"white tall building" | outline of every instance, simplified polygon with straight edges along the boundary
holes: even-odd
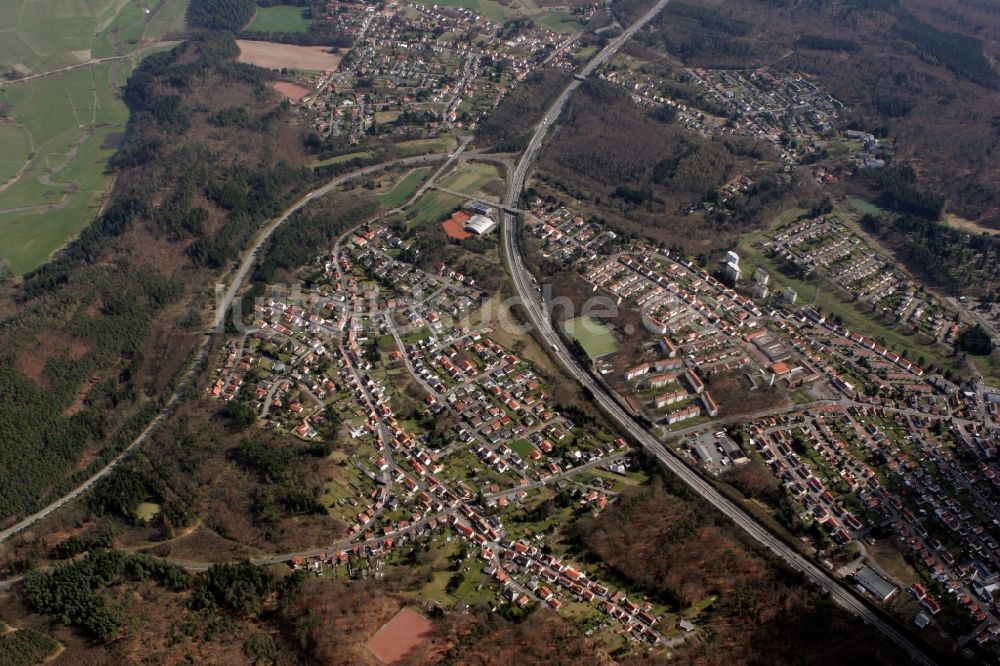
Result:
[[[766,287],[769,283],[769,274],[761,268],[757,267],[753,274],[753,279],[756,284],[762,287]]]
[[[722,262],[724,264],[723,269],[723,275],[725,280],[731,284],[735,284],[740,279],[741,271],[739,264],[740,258],[736,252],[729,250]]]
[[[731,262],[726,262],[726,263],[723,269],[723,274],[726,280],[731,283],[734,284],[739,281],[741,272],[738,262]]]

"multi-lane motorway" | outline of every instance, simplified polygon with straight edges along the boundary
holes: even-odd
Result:
[[[590,391],[594,400],[621,429],[657,458],[703,499],[794,569],[824,590],[840,605],[880,630],[919,663],[934,664],[930,658],[852,592],[839,580],[783,542],[723,495],[677,457],[628,413],[608,391],[584,368],[579,365],[554,330],[543,305],[536,299],[530,272],[525,267],[517,240],[516,219],[504,212],[502,228],[505,264],[532,324],[549,348],[549,352],[578,383]],[[660,0],[651,10],[608,44],[586,64],[563,90],[536,126],[531,141],[510,175],[503,202],[506,209],[515,209],[522,191],[527,174],[548,131],[582,80],[607,61],[644,25],[654,18],[667,4],[669,0]],[[234,273],[221,298],[212,328],[220,326],[259,249],[276,228],[301,207],[328,192],[345,180],[384,168],[386,164],[378,164],[338,178],[304,196],[262,230]],[[125,451],[92,477],[59,500],[8,529],[0,531],[0,543],[79,496],[114,468],[126,454],[145,439],[181,395],[186,381],[182,381],[179,389],[166,403],[162,412]],[[407,164],[418,164],[444,159],[442,155],[428,155],[396,162]],[[287,555],[261,559],[258,563],[285,560]],[[447,157],[449,163],[459,156],[460,150]],[[203,356],[207,345],[207,339],[197,354]],[[192,568],[202,567],[202,563],[190,563]],[[7,580],[3,585],[14,584],[17,580]]]
[[[519,246],[515,217],[504,212],[502,228],[505,266],[511,276],[531,324],[546,343],[549,352],[578,383],[590,391],[594,400],[619,427],[658,459],[705,501],[728,518],[771,552],[829,594],[835,602],[882,632],[919,664],[934,664],[933,660],[894,627],[848,589],[844,583],[800,554],[769,531],[690,468],[628,413],[610,393],[585,369],[580,366],[554,330],[543,304],[536,298],[531,274],[525,267]],[[511,175],[504,198],[505,207],[515,207],[521,195],[527,173],[552,123],[557,119],[566,103],[585,77],[610,58],[636,31],[664,8],[669,0],[660,0],[651,10],[595,56],[566,87],[538,123],[528,146]]]

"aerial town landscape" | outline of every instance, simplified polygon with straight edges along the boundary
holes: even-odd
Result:
[[[83,3],[13,0],[0,17],[0,306],[0,664],[429,664],[574,663],[994,664],[1000,659],[1000,266],[1000,69],[1000,16],[989,3],[913,0],[607,0],[460,0],[397,2],[294,0],[89,0]]]

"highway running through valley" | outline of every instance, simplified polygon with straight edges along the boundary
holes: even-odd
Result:
[[[536,298],[531,274],[525,267],[519,246],[515,217],[505,211],[502,220],[503,252],[505,264],[532,325],[543,339],[549,352],[570,375],[593,395],[593,399],[623,431],[627,433],[703,499],[790,566],[829,594],[836,603],[881,631],[918,663],[932,665],[934,661],[857,596],[841,581],[812,562],[765,528],[689,467],[627,412],[602,384],[577,363],[553,328],[545,308]],[[609,59],[639,28],[650,20],[666,6],[668,0],[660,0],[652,9],[596,55],[566,87],[540,120],[529,144],[511,175],[503,200],[505,207],[514,208],[519,202],[527,173],[552,123],[557,119],[568,100],[584,78]]]
[[[570,375],[593,395],[593,399],[619,427],[658,459],[702,498],[789,565],[828,593],[838,604],[880,630],[919,663],[931,665],[933,661],[857,596],[843,583],[783,542],[718,491],[639,424],[593,376],[576,362],[552,327],[544,307],[535,297],[531,274],[525,268],[518,244],[514,216],[504,212],[502,220],[504,262],[532,324],[549,348],[549,352]],[[653,8],[610,42],[584,66],[559,95],[536,126],[532,139],[511,174],[503,201],[505,208],[516,208],[528,172],[552,123],[559,117],[566,103],[584,79],[605,63],[644,25],[654,18],[667,4],[669,0],[659,0]],[[305,195],[260,231],[222,292],[212,324],[212,330],[221,330],[226,315],[255,260],[258,251],[275,230],[295,212],[313,200],[328,193],[344,181],[385,168],[390,164],[378,164],[344,175]],[[78,487],[43,509],[0,533],[0,543],[81,495],[112,470],[132,450],[148,437],[183,394],[209,350],[210,337],[206,336],[179,387],[165,402],[159,414],[123,452]],[[450,162],[458,158],[466,144],[462,144],[451,156],[431,155],[394,161],[394,165],[413,165],[445,159]],[[288,554],[255,560],[260,564],[287,560]],[[201,568],[204,563],[187,563],[190,568]],[[17,581],[12,580],[0,583],[4,587]],[[301,555],[316,555],[319,551],[309,551]]]

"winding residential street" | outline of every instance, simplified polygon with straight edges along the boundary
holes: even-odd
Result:
[[[212,334],[221,330],[226,316],[237,294],[254,263],[259,250],[275,231],[296,212],[312,201],[329,193],[344,182],[373,173],[391,166],[402,166],[424,164],[444,160],[449,156],[435,153],[372,165],[337,177],[304,195],[259,231],[250,247],[244,252],[236,269],[215,305],[216,310],[208,332],[196,349],[191,362],[178,384],[178,388],[165,400],[159,412],[129,445],[98,471],[72,490],[43,508],[0,532],[0,544],[81,496],[107,475],[152,434],[183,396],[211,349]]]
[[[533,277],[524,262],[519,241],[517,218],[509,212],[502,212],[502,258],[531,324],[551,355],[572,379],[582,387],[620,429],[656,458],[694,492],[787,565],[826,592],[839,605],[883,633],[919,664],[934,664],[933,660],[843,582],[765,528],[740,506],[720,493],[714,486],[651,433],[621,403],[569,350],[553,327],[545,304],[536,298]],[[278,228],[296,212],[346,182],[391,167],[444,162],[409,199],[406,205],[416,201],[456,159],[499,159],[462,154],[472,138],[465,139],[453,153],[424,155],[368,166],[333,179],[304,195],[260,229],[224,285],[218,286],[214,312],[207,335],[201,340],[175,391],[164,400],[157,415],[124,450],[92,476],[58,500],[0,533],[0,543],[12,537],[87,492],[150,436],[181,399],[212,352],[214,335],[224,330],[225,318],[258,257],[258,252]],[[504,211],[516,211],[528,174],[548,132],[582,81],[607,61],[643,26],[656,17],[666,6],[669,0],[660,0],[648,12],[610,42],[581,69],[550,106],[535,127],[531,140],[510,174],[502,202]],[[362,541],[344,540],[329,546],[297,552],[261,556],[250,561],[262,565],[315,556],[328,551],[376,544],[388,537],[402,537],[422,530],[431,519],[440,520],[457,512],[459,507],[452,507],[425,517],[397,531]],[[483,496],[490,499],[564,479],[625,454],[621,453],[515,489]],[[408,371],[416,378],[412,363],[405,353],[405,345],[390,316],[386,317],[387,328],[403,353]],[[201,571],[210,565],[204,562],[175,562],[188,570]],[[396,465],[390,458],[382,484],[392,488],[391,471]],[[17,584],[24,577],[14,577],[0,582],[0,590]],[[439,401],[443,397],[418,378],[418,383]],[[361,391],[369,407],[376,401],[367,389]],[[356,383],[363,385],[353,365]],[[333,247],[337,251],[344,233]]]
[[[533,327],[544,340],[547,350],[567,373],[592,394],[594,400],[612,420],[702,498],[793,569],[827,592],[836,603],[882,632],[918,663],[929,665],[935,663],[906,637],[859,598],[842,582],[803,556],[768,530],[689,467],[633,418],[611,394],[588,371],[581,367],[554,330],[545,307],[535,297],[531,274],[525,266],[519,245],[516,218],[504,212],[502,226],[504,262]],[[585,76],[609,59],[639,28],[657,15],[669,1],[661,0],[652,9],[594,57],[566,87],[540,120],[528,146],[514,170],[504,197],[504,206],[513,207],[517,205],[524,187],[526,176],[549,129]]]

